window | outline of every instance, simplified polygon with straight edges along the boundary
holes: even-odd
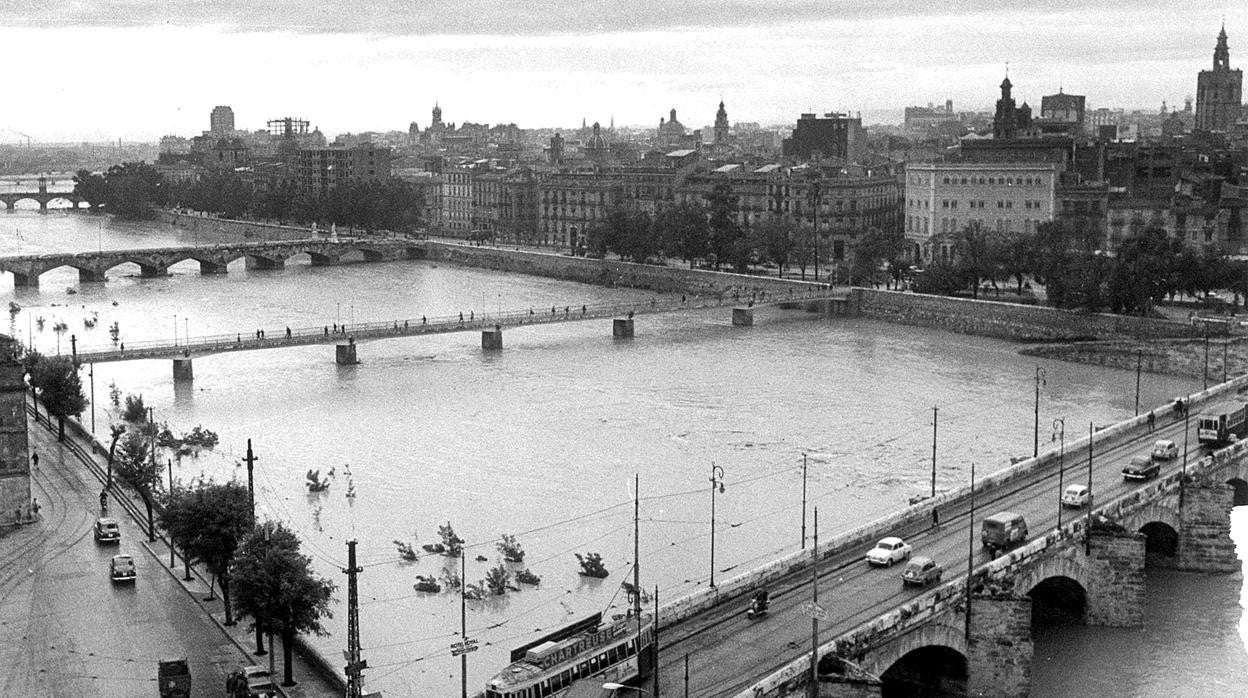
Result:
[[[942,200],[942,209],[946,209],[950,208],[949,201],[947,200]]]
[[[950,204],[950,208],[953,209],[957,209],[957,204],[958,204],[957,200],[951,200]]]
[[[1004,208],[1004,201],[998,199],[997,203],[997,207],[1000,209]]]

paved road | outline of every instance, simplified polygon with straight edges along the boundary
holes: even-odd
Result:
[[[811,599],[810,570],[771,586],[773,603],[770,614],[762,620],[747,620],[744,615],[746,601],[728,605],[699,617],[696,625],[684,624],[661,634],[661,689],[667,695],[684,695],[685,654],[689,655],[689,696],[732,696],[810,650],[812,623],[801,607]],[[931,589],[902,588],[900,567],[871,569],[864,561],[865,548],[820,563],[819,603],[830,612],[830,619],[820,623],[820,644]],[[1054,467],[984,497],[976,503],[975,522],[1004,509],[1022,513],[1028,521],[1031,539],[1056,527],[1058,513],[1058,468]],[[966,505],[942,514],[940,528],[925,527],[896,531],[914,546],[915,554],[932,557],[944,566],[946,581],[966,572],[969,536],[975,535],[974,565],[986,563],[990,558],[979,547],[978,530],[970,528]],[[1098,505],[1144,484],[1123,481],[1121,469],[1131,456],[1147,452],[1155,439],[1170,438],[1183,447],[1183,422],[1159,416],[1157,429],[1127,444],[1093,452],[1093,489]],[[1087,483],[1087,447],[1080,453],[1066,452],[1064,484]],[[1189,463],[1206,454],[1196,446],[1194,413],[1190,422]],[[1162,476],[1178,471],[1183,458],[1162,465]],[[1087,510],[1066,509],[1063,524]],[[1079,437],[1076,426],[1067,432],[1069,442]]]
[[[31,443],[41,457],[32,488],[41,508],[41,520],[0,538],[0,696],[110,697],[156,696],[155,673],[159,658],[185,656],[190,660],[194,696],[223,696],[226,673],[245,663],[254,663],[207,613],[221,610],[219,602],[197,602],[206,588],[199,580],[190,584],[192,593],[168,569],[167,548],[157,548],[160,558],[146,551],[142,530],[128,517],[120,516],[122,539],[120,545],[98,545],[91,534],[101,484],[44,427],[30,426]],[[119,551],[135,556],[138,580],[132,585],[114,585],[108,578],[108,560]],[[296,668],[296,679],[303,681],[292,695],[329,696],[338,694]]]

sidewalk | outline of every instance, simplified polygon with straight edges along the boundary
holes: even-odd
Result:
[[[281,640],[274,636],[275,651],[260,657],[254,655],[255,645],[255,630],[248,630],[249,618],[235,616],[235,626],[224,626],[224,607],[218,591],[209,597],[210,575],[195,566],[190,567],[191,579],[185,580],[185,566],[180,554],[176,558],[176,568],[169,569],[170,549],[166,540],[158,529],[156,542],[141,541],[142,545],[172,579],[176,580],[187,595],[240,652],[239,663],[243,665],[257,664],[267,666],[272,656],[274,683],[287,698],[337,698],[345,694],[345,683],[336,674],[336,667],[310,654],[298,638],[292,656],[292,675],[297,684],[291,687],[282,687],[280,683],[284,673]],[[102,483],[107,466],[107,447],[91,438],[77,422],[66,419],[65,440],[75,445],[74,454],[79,461],[85,460],[86,478]],[[38,441],[43,451],[50,450],[46,445],[56,441],[56,422],[48,424],[42,411],[37,422],[28,422],[32,446]],[[138,505],[138,511],[143,512],[143,506],[138,497],[115,482],[109,496],[114,500],[121,496]],[[111,508],[116,516],[124,516],[128,511],[116,502]],[[146,517],[141,515],[134,522],[146,530]],[[265,643],[266,650],[271,649],[267,637]]]

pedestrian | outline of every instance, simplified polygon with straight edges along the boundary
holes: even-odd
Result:
[[[125,350],[125,346],[123,341],[120,346],[120,349],[123,354],[124,354]]]
[[[329,328],[328,326],[324,326],[324,336],[329,336]]]
[[[403,328],[404,326],[404,330],[407,330],[409,327],[409,322],[410,321],[406,320],[404,322]]]
[[[683,305],[686,301],[686,295],[682,294],[681,301],[681,302]]]
[[[108,501],[107,488],[102,489],[99,497],[101,516],[106,516],[108,512]]]
[[[287,326],[285,329],[286,334],[286,338],[288,338],[288,339],[292,337],[292,333],[291,329]]]
[[[937,508],[933,507],[932,512],[932,527],[939,527],[939,516]]]
[[[1150,411],[1147,417],[1148,428],[1150,432],[1154,430],[1155,419],[1155,415],[1153,411]]]
[[[532,316],[534,315],[534,311],[532,307],[530,309],[530,316]]]
[[[32,519],[38,516],[40,508],[37,498],[32,498],[31,509],[31,517]]]
[[[37,469],[39,464],[39,456],[37,451],[32,450],[31,461],[32,459],[32,465],[34,469]]]
[[[458,316],[459,318],[459,322],[462,323],[463,323],[464,318],[463,317],[462,311],[460,311]]]
[[[237,344],[241,344],[241,333],[235,333],[237,334],[236,338],[236,342]]]
[[[582,315],[585,315],[587,311],[587,306],[583,304],[582,307]]]
[[[470,308],[470,313],[469,320],[471,321],[475,319],[475,317],[474,310],[473,312]]]
[[[427,324],[427,320],[426,316],[422,315],[422,325],[423,325]]]

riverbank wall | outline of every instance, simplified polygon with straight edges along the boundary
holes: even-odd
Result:
[[[598,285],[646,289],[662,293],[680,293],[692,295],[718,295],[736,293],[744,300],[751,296],[782,297],[790,293],[805,293],[819,289],[825,285],[793,279],[666,266],[637,264],[624,261],[571,256],[554,253],[428,241],[423,243],[428,260],[566,280]]]
[[[157,218],[160,222],[205,236],[205,242],[231,243],[236,242],[254,242],[308,239],[328,232],[314,230],[307,227],[291,226],[268,222],[235,220],[215,217],[211,215],[192,211],[161,210],[157,212]]]
[[[900,324],[937,328],[960,333],[986,336],[1024,342],[1064,342],[1098,340],[1189,338],[1200,334],[1201,330],[1186,323],[1160,319],[1066,310],[1040,306],[861,288],[853,288],[848,311],[857,316]]]
[[[1145,372],[1203,378],[1207,376],[1210,382],[1222,382],[1225,376],[1237,376],[1248,372],[1248,337],[1211,337],[1207,342],[1202,338],[1157,340],[1149,342],[1135,341],[1093,341],[1031,346],[1020,350],[1021,354],[1051,359],[1129,370],[1139,369]]]

